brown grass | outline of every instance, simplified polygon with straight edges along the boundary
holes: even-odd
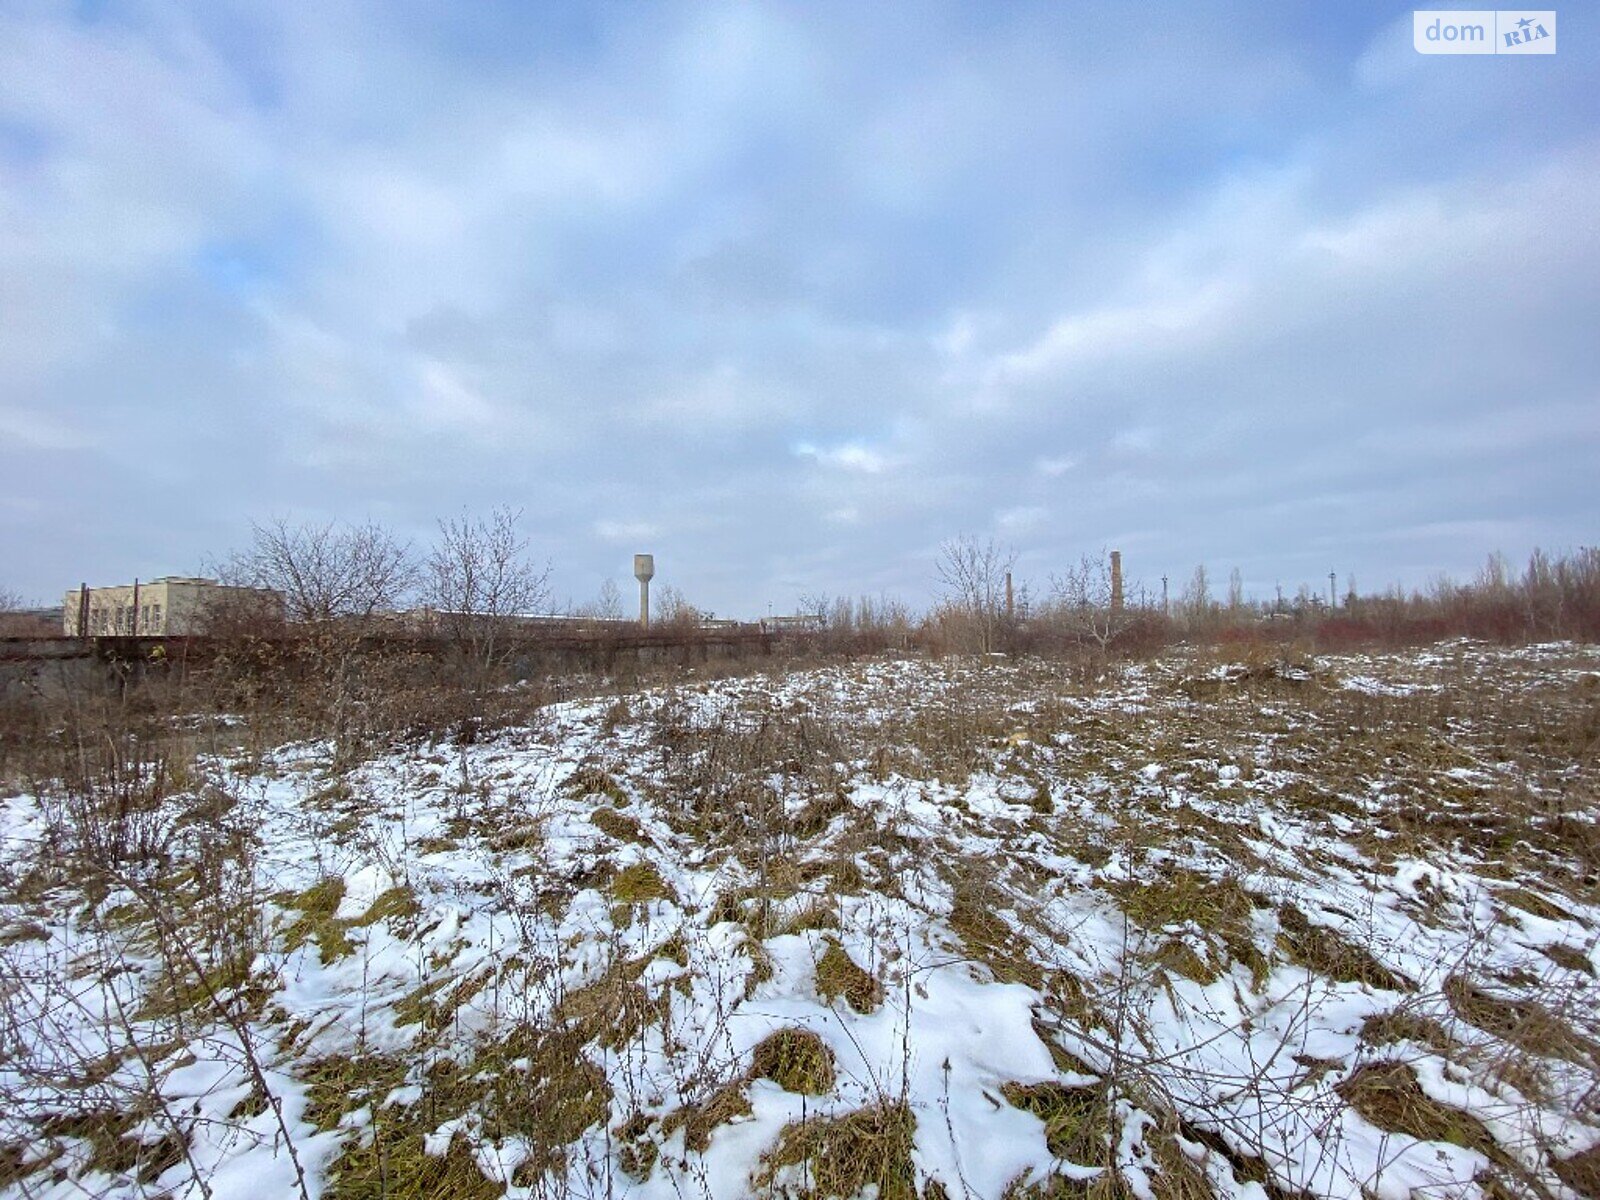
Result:
[[[1364,1064],[1337,1086],[1338,1094],[1368,1122],[1383,1131],[1404,1134],[1426,1141],[1442,1141],[1481,1152],[1495,1162],[1504,1161],[1505,1157],[1484,1125],[1470,1114],[1432,1099],[1422,1090],[1412,1066],[1399,1062],[1385,1061]]]
[[[676,900],[676,895],[653,864],[637,863],[620,870],[611,881],[612,894],[620,902],[626,904],[643,904],[659,900]]]
[[[668,1115],[662,1122],[663,1133],[669,1136],[679,1128],[683,1128],[686,1148],[693,1152],[702,1154],[708,1150],[712,1136],[717,1128],[752,1112],[747,1093],[747,1080],[740,1079],[719,1086],[702,1102],[684,1107]]]
[[[1008,1083],[1002,1086],[1002,1094],[1011,1105],[1031,1113],[1044,1123],[1047,1150],[1057,1158],[1085,1166],[1104,1166],[1110,1149],[1112,1120],[1104,1086],[1068,1087],[1056,1083],[1024,1084]]]
[[[1280,928],[1279,944],[1291,960],[1311,970],[1342,982],[1355,982],[1383,990],[1412,992],[1416,987],[1411,981],[1383,966],[1365,949],[1331,928],[1312,924],[1302,911],[1292,904],[1284,904],[1279,911]]]
[[[1463,1021],[1497,1037],[1530,1054],[1563,1058],[1581,1066],[1600,1067],[1600,1047],[1574,1030],[1570,1025],[1536,1000],[1499,997],[1461,975],[1454,975],[1445,980],[1444,993],[1452,1010]]]
[[[767,1195],[820,1200],[851,1200],[873,1186],[877,1200],[917,1200],[915,1171],[911,1158],[915,1120],[907,1104],[885,1102],[837,1117],[806,1120],[785,1126],[754,1181],[757,1190]],[[784,1168],[796,1168],[800,1178],[796,1181]]]
[[[1428,1047],[1443,1056],[1450,1057],[1457,1049],[1455,1041],[1438,1021],[1423,1015],[1398,1009],[1387,1013],[1368,1017],[1364,1020],[1359,1035],[1360,1040],[1369,1046],[1381,1046],[1409,1042]]]
[[[589,817],[590,823],[615,840],[623,842],[637,842],[641,840],[641,827],[637,819],[608,807],[602,807],[594,810]]]
[[[1553,1161],[1554,1172],[1562,1182],[1587,1200],[1600,1200],[1600,1146],[1595,1146],[1574,1156]]]
[[[841,997],[857,1012],[865,1014],[875,1011],[883,1001],[883,988],[878,979],[858,965],[839,943],[830,941],[816,967],[817,991],[822,998],[831,1003]]]
[[[835,1081],[834,1059],[825,1042],[815,1032],[789,1027],[771,1034],[754,1048],[751,1076],[770,1079],[789,1092],[818,1095],[831,1091]]]

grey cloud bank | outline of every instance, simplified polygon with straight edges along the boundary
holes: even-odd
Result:
[[[18,4],[0,14],[0,583],[43,600],[74,584],[190,570],[246,539],[250,517],[375,518],[425,540],[437,515],[514,503],[563,596],[586,600],[606,577],[626,583],[634,550],[656,552],[660,579],[716,611],[752,615],[808,592],[891,591],[924,600],[938,542],[962,530],[1012,541],[1038,578],[1084,552],[1120,544],[1136,578],[1239,566],[1256,592],[1353,571],[1364,588],[1474,570],[1488,551],[1595,544],[1600,452],[1600,169],[1594,29],[1564,12],[1562,53],[1541,60],[1419,57],[1410,47],[1410,11],[1346,4],[1319,20],[1264,4],[1074,13],[1047,6],[786,6],[369,8]]]

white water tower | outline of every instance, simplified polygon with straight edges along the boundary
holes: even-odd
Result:
[[[640,585],[640,623],[643,628],[649,628],[649,584],[654,575],[653,554],[634,554],[634,574]]]

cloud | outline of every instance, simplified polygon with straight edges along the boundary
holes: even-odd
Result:
[[[15,407],[0,407],[0,435],[18,445],[33,450],[73,450],[83,448],[91,444],[88,432],[68,427],[46,415]]]
[[[1025,505],[1001,510],[995,514],[995,526],[1005,534],[1018,535],[1035,531],[1047,520],[1050,514],[1046,507],[1039,505]]]
[[[929,549],[959,529],[1003,530],[1040,570],[1122,538],[1132,572],[1185,578],[1197,559],[1243,561],[1257,578],[1351,567],[1364,579],[1476,564],[1491,538],[1575,545],[1598,521],[1593,324],[1600,307],[1600,160],[1588,119],[1599,68],[1581,54],[1509,64],[1489,77],[1409,50],[1409,25],[1349,9],[1309,25],[1281,6],[1248,3],[1233,24],[1164,2],[1128,16],[1115,40],[1070,8],[938,6],[911,22],[886,7],[793,10],[763,3],[580,9],[563,17],[516,8],[373,12],[355,5],[240,7],[115,0],[100,6],[13,5],[0,26],[0,512],[35,503],[61,523],[23,538],[8,585],[48,595],[83,576],[186,568],[262,514],[284,510],[385,518],[424,538],[436,513],[513,501],[566,589],[587,594],[624,545],[649,540],[691,599],[726,613],[794,591],[928,593]],[[1399,510],[1440,535],[1404,545],[1383,538]]]
[[[1040,457],[1035,464],[1035,468],[1041,475],[1051,478],[1057,478],[1076,468],[1081,460],[1073,456]]]
[[[848,441],[831,447],[821,447],[808,442],[799,443],[795,448],[796,456],[812,460],[823,466],[842,471],[873,475],[881,474],[893,467],[893,461],[889,456],[858,441]]]
[[[480,435],[493,430],[498,414],[485,397],[464,383],[449,366],[436,360],[424,359],[417,366],[417,392],[408,406],[410,416],[432,431],[463,429],[474,430]]]
[[[632,521],[601,520],[594,523],[594,534],[607,542],[640,542],[655,538],[659,535],[659,527],[648,522]]]

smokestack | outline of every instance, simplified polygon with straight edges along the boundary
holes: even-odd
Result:
[[[1120,613],[1124,604],[1121,552],[1115,550],[1110,553],[1111,567],[1111,596],[1110,605],[1112,613]]]
[[[654,575],[653,554],[634,554],[634,574],[640,585],[640,623],[643,628],[649,628],[649,584]]]
[[[1005,576],[1005,592],[1006,614],[1008,621],[1013,621],[1015,616],[1013,584],[1012,574],[1008,571]]]

